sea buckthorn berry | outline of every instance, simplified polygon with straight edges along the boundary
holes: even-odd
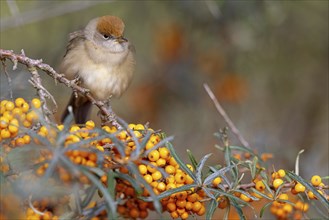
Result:
[[[134,128],[134,130],[145,130],[145,127],[141,124],[137,124]]]
[[[259,180],[261,181],[257,181],[255,185],[255,188],[260,191],[263,191],[265,188],[265,183],[264,185],[263,181]]]
[[[174,174],[176,170],[174,166],[170,165],[167,165],[165,168],[165,172],[169,174]]]
[[[136,125],[134,124],[129,124],[128,127],[129,128],[132,130],[134,130]]]
[[[157,189],[161,192],[165,191],[166,189],[166,184],[163,182],[159,182],[157,186]]]
[[[149,182],[149,184],[153,182],[153,179],[151,175],[150,174],[146,174],[145,176],[144,174],[144,179],[145,179],[148,184]]]
[[[13,117],[14,116],[20,116],[22,114],[22,110],[20,108],[16,107],[12,110]]]
[[[24,102],[26,103],[23,103],[23,105],[21,107],[22,112],[24,113],[28,112],[29,108],[30,108],[28,103]]]
[[[246,202],[250,202],[251,201],[251,197],[250,199],[247,195],[241,193],[240,195],[240,199],[241,199]]]
[[[186,184],[190,184],[194,183],[194,181],[192,177],[188,175],[186,175],[186,179],[185,182]]]
[[[24,135],[23,137],[25,144],[29,144],[31,140],[31,137],[28,135]]]
[[[183,212],[180,216],[182,220],[187,219],[189,216],[188,212],[184,211],[186,212]]]
[[[5,117],[1,116],[3,117],[0,117],[0,128],[7,128],[9,123],[9,119]]]
[[[305,185],[304,187],[301,183],[297,183],[294,188],[297,193],[302,192],[304,192],[306,188],[305,189]]]
[[[197,212],[201,209],[202,205],[199,201],[195,201],[197,202],[194,202],[192,206],[192,210],[197,213]]]
[[[159,147],[159,151],[160,157],[166,160],[168,159],[170,155],[170,151],[166,148],[165,147],[161,147],[160,149]]]
[[[286,172],[282,169],[281,169],[277,172],[280,178],[283,178],[286,174]]]
[[[24,99],[19,97],[20,98],[16,98],[15,100],[15,104],[17,107],[21,107],[23,104],[24,103],[26,102]]]
[[[18,126],[16,125],[11,125],[11,123],[8,127],[9,132],[12,134],[19,132],[18,131]]]
[[[6,139],[10,137],[11,135],[8,129],[2,129],[0,133],[2,139]]]
[[[153,162],[158,160],[160,156],[159,153],[159,151],[157,150],[152,150],[148,155],[148,159]]]
[[[174,211],[170,213],[171,217],[174,219],[178,218],[179,216],[178,212],[176,211]]]
[[[130,209],[129,213],[130,217],[134,219],[139,217],[140,213],[138,209],[137,208],[133,208],[131,209]]]
[[[155,173],[153,172],[157,171],[157,167],[156,169],[157,166],[155,162],[151,162],[151,163],[147,165],[147,170],[151,173]]]
[[[201,216],[205,214],[206,210],[204,206],[201,206],[200,210],[197,212],[197,215]]]
[[[186,200],[187,196],[187,192],[185,191],[180,191],[182,192],[178,192],[176,195],[177,199],[180,200]]]
[[[222,181],[220,177],[216,177],[212,182],[213,186],[215,186],[215,187],[219,185],[221,182]]]
[[[21,146],[25,144],[25,142],[23,138],[17,138],[15,141],[15,145],[17,146]]]
[[[284,193],[282,193],[278,198],[278,199],[283,200],[288,200],[288,195]]]
[[[122,140],[125,139],[126,139],[127,135],[126,131],[122,131],[118,134],[118,138]]]
[[[78,131],[79,129],[80,131],[80,127],[76,125],[74,125],[70,128],[69,132],[70,130],[70,133],[73,133]]]
[[[148,141],[146,144],[145,149],[148,150],[154,147],[154,144],[152,142]]]
[[[159,158],[156,162],[157,166],[160,167],[164,167],[166,164],[166,160],[162,158]]]
[[[90,120],[85,123],[87,129],[92,129],[96,126],[95,125],[94,121]]]
[[[23,126],[27,128],[31,127],[31,125],[32,125],[30,121],[26,120],[23,121]]]
[[[170,212],[176,211],[176,204],[173,202],[169,202],[166,207],[168,208],[166,209]]]
[[[198,199],[198,194],[197,193],[193,193],[189,195],[188,194],[187,199],[188,201],[193,203],[197,201]]]
[[[186,200],[179,200],[179,198],[176,202],[176,206],[179,208],[185,208],[186,204]]]
[[[136,130],[134,131],[133,132],[136,138],[141,138],[142,137],[142,133]]]
[[[175,157],[171,157],[169,161],[169,164],[175,167],[177,165],[178,165],[175,159],[173,158]]]
[[[189,211],[190,210],[192,210],[193,204],[192,202],[187,201],[186,204],[185,209]]]
[[[152,135],[150,139],[150,140],[154,145],[158,143],[160,140],[160,138],[156,135]]]
[[[172,183],[168,183],[166,186],[166,190],[168,190],[172,189],[177,188],[176,185],[177,184]]]
[[[156,172],[152,173],[152,177],[154,181],[156,181],[162,178],[162,175],[160,171],[154,171]]]
[[[281,185],[283,184],[283,180],[281,179],[275,179],[273,182],[273,187],[276,189]]]
[[[9,101],[5,104],[5,107],[7,111],[11,111],[15,108],[15,104],[13,102]]]
[[[36,112],[32,111],[31,111],[27,113],[26,116],[26,120],[29,120],[27,121],[32,122],[38,119],[38,116]]]
[[[176,173],[175,176],[175,181],[178,183],[184,183],[186,179],[186,175],[183,173]]]
[[[41,103],[40,99],[37,98],[33,98],[31,102],[32,106],[37,109],[41,107]]]
[[[186,165],[193,173],[194,170],[193,166],[190,164],[186,164]]]
[[[312,185],[315,186],[319,186],[322,181],[321,177],[317,175],[313,175],[315,176],[312,176],[311,181]]]
[[[143,174],[147,174],[147,166],[143,164],[139,165],[138,167],[140,174],[145,175]]]
[[[287,213],[291,213],[293,210],[293,206],[291,204],[287,203],[285,205],[284,203],[283,210]]]

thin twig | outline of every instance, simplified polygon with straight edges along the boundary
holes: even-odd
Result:
[[[224,119],[232,131],[237,137],[243,146],[250,148],[250,146],[249,144],[244,138],[231,120],[216,98],[214,94],[211,90],[207,84],[204,84],[204,87],[209,96],[212,100],[217,110]]]
[[[83,95],[96,106],[100,109],[100,111],[104,116],[105,123],[109,123],[117,127],[120,127],[120,125],[117,121],[115,113],[110,109],[112,108],[107,108],[106,102],[97,100],[90,94],[89,90],[78,85],[74,81],[68,79],[62,74],[57,73],[52,67],[47,64],[43,63],[42,60],[38,60],[32,59],[28,57],[22,52],[22,54],[16,54],[12,51],[8,50],[0,49],[0,59],[3,60],[7,59],[11,60],[14,64],[14,68],[17,68],[17,64],[18,62],[28,67],[28,68],[32,67],[37,68],[43,71],[48,75],[57,81],[61,83],[75,91]]]

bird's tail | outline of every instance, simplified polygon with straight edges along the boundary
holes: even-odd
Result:
[[[67,106],[66,107],[65,111],[63,113],[61,118],[61,122],[64,122],[65,119],[70,113],[68,109],[69,105],[70,107],[71,105],[74,116],[75,122],[78,124],[84,124],[87,120],[89,116],[92,105],[90,101],[85,97],[80,95],[76,96],[73,92]]]

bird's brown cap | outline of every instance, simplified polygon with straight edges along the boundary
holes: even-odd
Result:
[[[100,17],[97,23],[97,30],[102,34],[110,35],[116,37],[121,37],[123,34],[124,28],[125,26],[122,20],[119,18],[115,16],[104,16]]]

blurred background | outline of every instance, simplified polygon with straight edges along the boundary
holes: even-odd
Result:
[[[295,157],[302,148],[306,150],[301,157],[301,175],[309,179],[314,173],[324,176],[329,174],[328,161],[329,150],[328,133],[328,1],[315,0],[297,1],[128,1],[45,1],[38,0],[19,1],[1,0],[1,48],[13,50],[18,54],[23,48],[27,56],[36,59],[41,59],[56,69],[64,55],[69,33],[84,27],[91,18],[109,14],[121,17],[126,25],[125,36],[135,45],[137,53],[137,70],[131,86],[120,99],[112,99],[113,110],[128,123],[144,123],[149,122],[151,127],[175,136],[173,143],[179,154],[187,161],[186,149],[190,149],[198,159],[210,152],[214,153],[208,164],[223,163],[222,156],[213,146],[219,143],[213,133],[226,126],[203,87],[204,82],[208,84],[241,133],[254,149],[261,153],[266,152],[274,153],[274,160],[270,161],[277,168],[294,169]],[[28,82],[29,75],[25,68],[20,65],[18,71],[10,72],[13,82],[14,97],[22,96],[29,99],[35,96],[35,92]],[[59,106],[56,118],[58,120],[69,98],[71,91],[44,74],[43,82],[56,99]],[[1,98],[9,97],[7,79],[1,73]],[[232,144],[240,145],[237,139],[230,135]],[[92,118],[98,121],[95,108]]]

